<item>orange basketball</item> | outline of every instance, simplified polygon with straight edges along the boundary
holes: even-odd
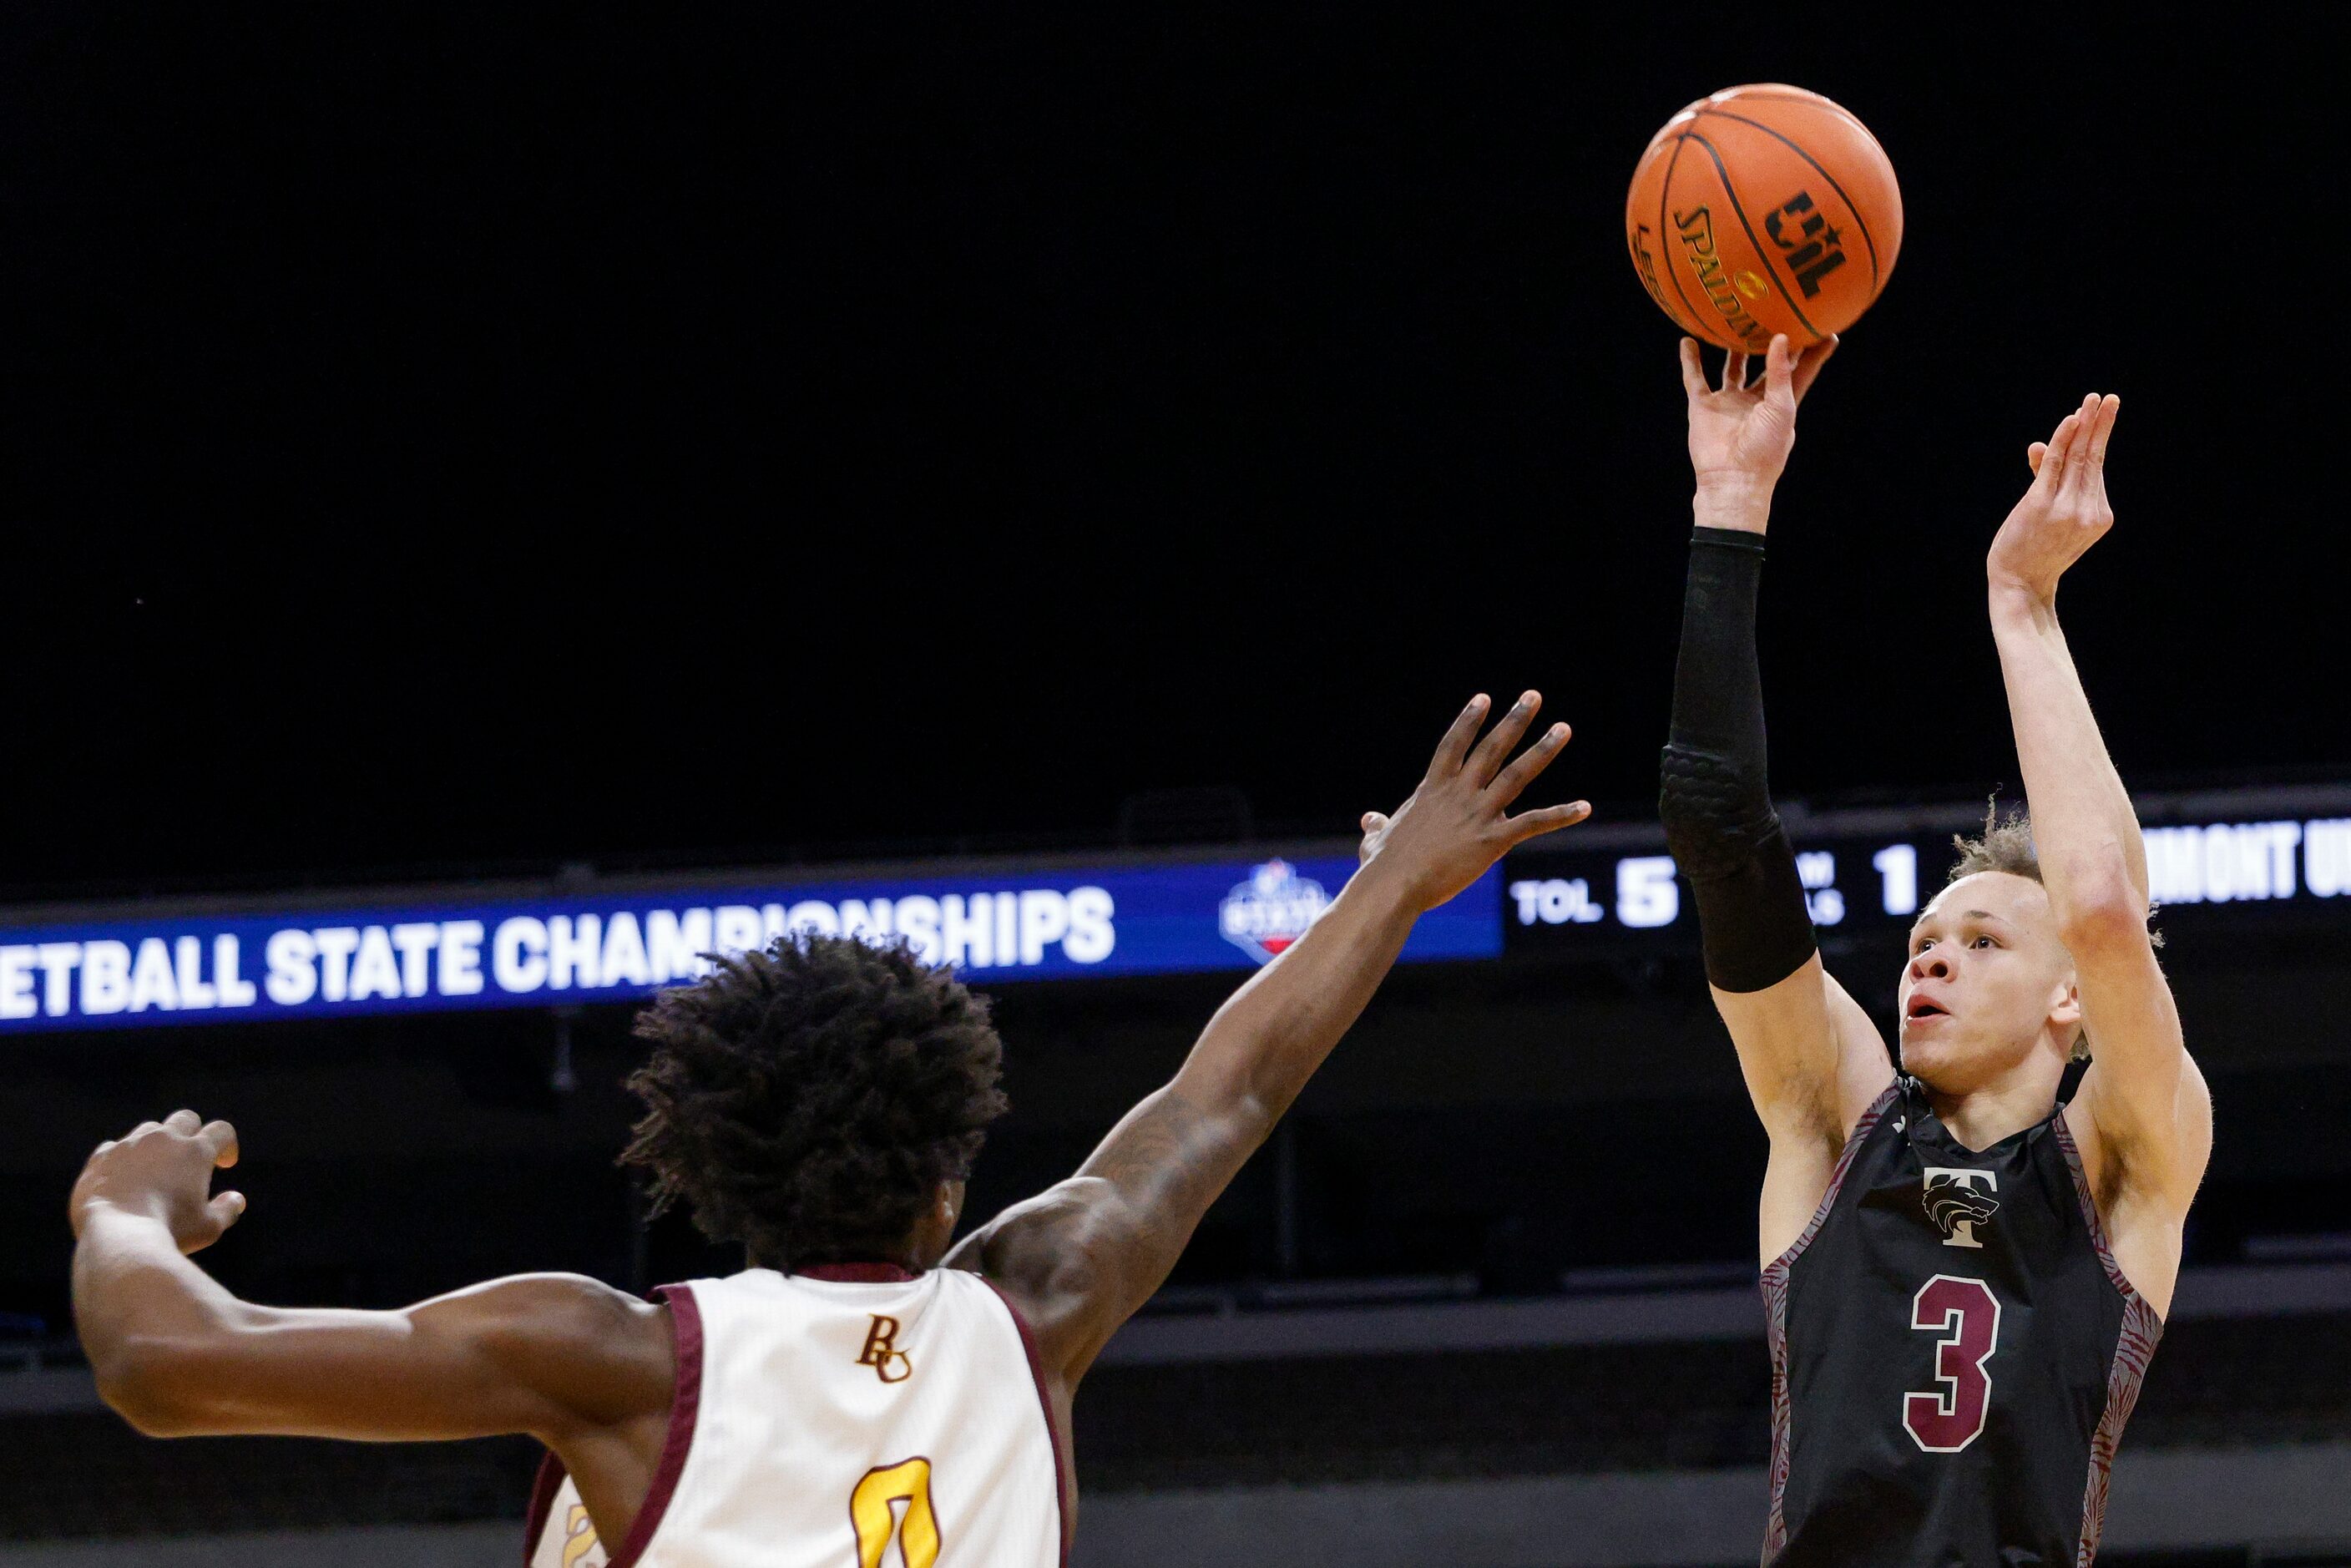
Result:
[[[1717,346],[1761,353],[1773,334],[1785,333],[1799,350],[1850,327],[1875,300],[1894,268],[1902,234],[1902,202],[1890,160],[1859,120],[1823,96],[1781,84],[1734,87],[1695,102],[1672,118],[1650,142],[1637,164],[1627,197],[1626,236],[1634,263],[1651,297],[1684,330]]]

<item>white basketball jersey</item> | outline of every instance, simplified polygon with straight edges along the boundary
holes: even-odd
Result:
[[[763,1269],[664,1289],[676,1333],[678,1380],[664,1450],[646,1500],[626,1542],[599,1542],[572,1482],[550,1455],[543,1469],[529,1527],[528,1568],[1057,1568],[1064,1562],[1061,1458],[1027,1332],[1007,1301],[977,1274],[941,1268],[915,1277],[879,1265],[846,1265],[791,1276]]]

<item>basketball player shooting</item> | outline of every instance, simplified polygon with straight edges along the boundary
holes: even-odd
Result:
[[[1795,356],[1775,337],[1759,385],[1747,386],[1748,357],[1731,352],[1719,385],[1708,384],[1694,341],[1681,344],[1697,517],[1660,806],[1672,852],[1694,890],[1710,987],[1771,1145],[1758,1218],[1773,1385],[1772,1494],[1762,1559],[1781,1566],[2089,1564],[2100,1532],[2110,1460],[2168,1310],[2180,1263],[2183,1223],[2210,1152],[2210,1104],[2154,952],[2142,837],[2077,677],[2053,608],[2060,578],[2112,525],[2103,472],[2118,400],[2091,397],[2029,452],[2032,482],[1994,538],[1988,562],[1990,607],[2031,817],[1989,823],[1914,925],[1899,984],[1898,1069],[1865,1013],[1821,965],[1792,853],[1770,801],[1754,622],[1771,497],[1792,445],[1798,404],[1834,347],[1834,339]],[[1930,740],[1949,678],[1932,648],[1915,649],[1918,733]],[[2064,1101],[2068,1065],[2096,1053]]]
[[[841,937],[789,936],[659,997],[638,1021],[652,1059],[630,1082],[647,1107],[624,1159],[650,1171],[658,1205],[684,1198],[705,1234],[747,1247],[745,1272],[664,1288],[650,1304],[588,1278],[546,1274],[498,1280],[396,1311],[293,1310],[238,1301],[189,1260],[244,1214],[242,1195],[209,1191],[213,1170],[236,1164],[237,1134],[185,1110],[99,1147],[72,1191],[75,1314],[101,1395],[141,1430],[157,1436],[254,1433],[422,1441],[528,1432],[548,1447],[528,1547],[532,1568],[1044,1568],[1062,1561],[1074,1520],[1069,1428],[1073,1391],[1111,1335],[1163,1283],[1200,1219],[1369,1000],[1420,915],[1458,894],[1513,846],[1583,819],[1584,803],[1508,812],[1569,739],[1558,724],[1512,758],[1541,703],[1530,691],[1485,736],[1482,695],[1454,721],[1414,793],[1394,815],[1366,814],[1360,870],[1316,923],[1219,1009],[1173,1079],[1126,1114],[1075,1176],[949,1244],[986,1127],[1001,1113],[1000,1046],[983,999],[907,950]]]

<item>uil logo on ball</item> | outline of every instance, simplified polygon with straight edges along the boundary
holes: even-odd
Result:
[[[1808,193],[1801,192],[1765,216],[1764,225],[1767,235],[1784,254],[1782,258],[1808,298],[1818,295],[1823,278],[1845,262],[1841,231],[1830,224]]]

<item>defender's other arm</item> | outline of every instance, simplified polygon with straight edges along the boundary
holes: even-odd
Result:
[[[1769,797],[1764,719],[1755,639],[1756,609],[1771,493],[1792,445],[1797,404],[1834,348],[1834,340],[1792,358],[1785,338],[1772,340],[1761,386],[1746,385],[1747,356],[1729,354],[1719,388],[1707,384],[1694,341],[1683,340],[1682,361],[1696,486],[1694,534],[1669,739],[1661,761],[1660,814],[1677,863],[1692,884],[1713,998],[1731,1034],[1754,1104],[1773,1142],[1762,1207],[1762,1251],[1767,1259],[1785,1249],[1815,1207],[1847,1130],[1892,1078],[1885,1049],[1866,1017],[1821,966],[1795,862]]]
[[[657,1456],[673,1387],[672,1351],[664,1312],[583,1277],[544,1275],[500,1280],[393,1312],[278,1309],[242,1301],[190,1260],[244,1213],[238,1193],[208,1194],[213,1171],[236,1163],[235,1130],[183,1110],[99,1147],[72,1192],[74,1310],[102,1398],[142,1431],[154,1436],[274,1434],[379,1440],[455,1438],[517,1432],[535,1435],[564,1455],[587,1489],[627,1468],[626,1449]]]
[[[2095,1058],[2075,1101],[2090,1118],[2082,1149],[2120,1253],[2131,1251],[2125,1269],[2159,1310],[2167,1303],[2179,1262],[2179,1228],[2210,1153],[2210,1093],[2184,1048],[2180,1020],[2147,930],[2148,881],[2143,840],[2129,797],[2109,757],[2055,613],[2059,579],[2114,523],[2102,473],[2119,399],[2092,396],[2027,455],[2036,476],[1996,537],[1987,562],[1990,608],[2043,874],[2060,936],[2075,963],[2085,1024]]]
[[[1036,1326],[1047,1363],[1072,1386],[1116,1329],[1164,1282],[1203,1215],[1270,1131],[1376,990],[1420,914],[1458,895],[1513,846],[1581,820],[1589,810],[1583,802],[1507,815],[1507,809],[1567,743],[1568,727],[1555,724],[1517,760],[1505,762],[1541,704],[1531,691],[1473,748],[1488,704],[1476,698],[1449,730],[1417,789],[1393,818],[1367,813],[1361,869],[1321,918],[1219,1009],[1171,1082],[1130,1111],[1071,1179],[1006,1212],[958,1246],[948,1263],[976,1269],[1014,1289]]]

